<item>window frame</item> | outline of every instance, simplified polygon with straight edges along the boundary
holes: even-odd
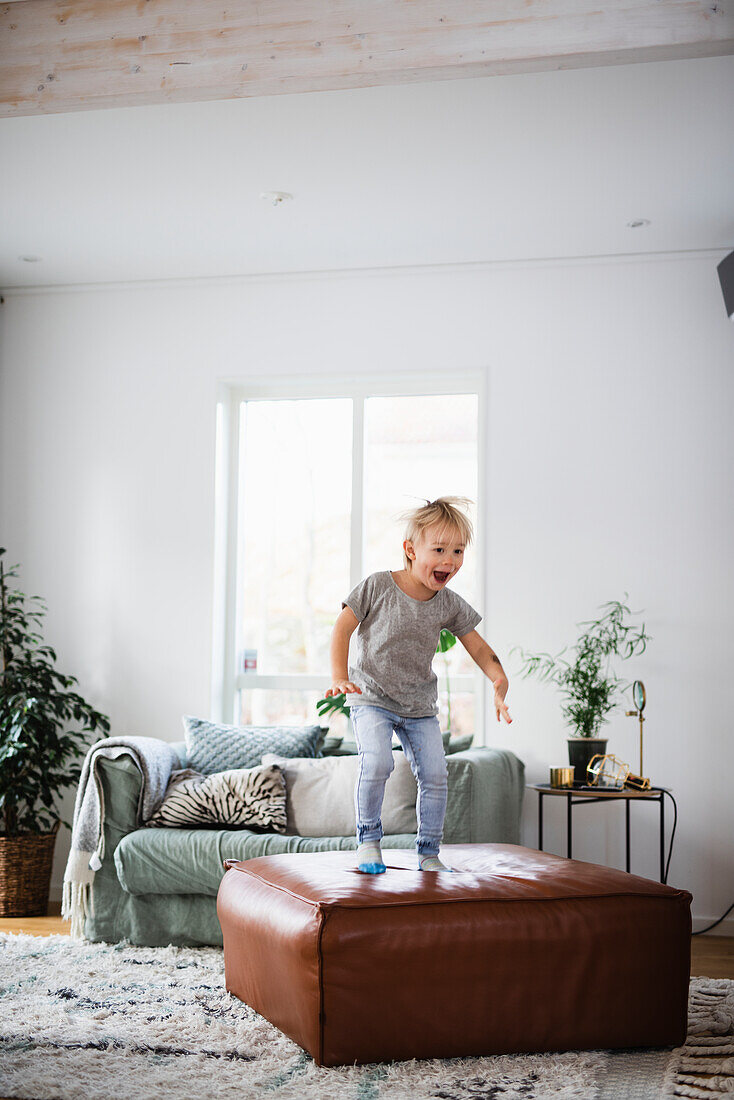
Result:
[[[326,690],[331,670],[325,670],[325,676],[308,674],[272,675],[238,672],[236,663],[237,564],[241,538],[238,491],[241,458],[240,439],[240,404],[248,401],[304,400],[322,398],[345,398],[353,400],[352,449],[352,489],[350,547],[350,584],[353,588],[363,577],[364,401],[370,397],[472,393],[477,395],[477,492],[474,551],[480,563],[485,561],[488,471],[488,421],[486,372],[479,370],[441,371],[359,375],[327,374],[313,376],[291,375],[222,379],[217,383],[216,428],[212,668],[211,685],[212,720],[233,725],[238,691],[243,689]],[[454,690],[473,686],[476,702],[475,744],[485,745],[487,690],[487,679],[478,667],[470,674],[451,678]],[[487,611],[486,567],[477,569],[478,604]]]

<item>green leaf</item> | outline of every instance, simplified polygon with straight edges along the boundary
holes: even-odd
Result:
[[[453,633],[444,627],[440,633],[436,653],[444,653],[451,649],[456,644],[457,640]]]
[[[317,701],[316,706],[317,711],[320,716],[332,713],[342,713],[349,716],[350,712],[350,708],[345,704],[346,696],[343,692],[338,695],[327,698],[325,697]]]

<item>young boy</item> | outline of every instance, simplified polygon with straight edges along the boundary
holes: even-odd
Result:
[[[421,871],[449,871],[438,857],[446,808],[447,771],[437,708],[437,679],[431,668],[442,627],[454,633],[483,672],[493,681],[497,720],[512,721],[504,701],[509,683],[498,658],[474,628],[482,618],[463,598],[445,587],[462,567],[465,547],[472,541],[472,525],[463,508],[471,502],[462,497],[441,497],[407,514],[403,570],[375,572],[357,585],[342,603],[342,610],[334,625],[331,644],[332,685],[325,693],[327,697],[345,693],[358,748],[359,765],[355,791],[359,871],[376,874],[386,870],[379,844],[383,834],[380,818],[385,785],[393,766],[392,733],[396,733],[417,780],[418,858]],[[349,639],[358,627],[354,665],[348,668]]]

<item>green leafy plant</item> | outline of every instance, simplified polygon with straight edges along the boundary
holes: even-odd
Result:
[[[328,698],[324,697],[317,701],[316,706],[318,713],[320,717],[332,713],[337,714],[341,713],[349,717],[350,709],[346,704],[346,695],[343,693]]]
[[[36,629],[41,626],[47,607],[40,597],[30,597],[8,586],[8,579],[17,577],[18,565],[5,570],[2,558],[6,551],[0,547],[0,828],[5,836],[49,831],[60,818],[53,805],[61,792],[78,781],[82,769],[72,761],[86,754],[88,735],[99,730],[106,735],[110,728],[109,720],[70,689],[77,681],[75,677],[63,675],[54,668],[57,658],[53,648],[41,644],[43,639]]]
[[[457,640],[453,633],[446,628],[442,628],[440,634],[436,652],[445,655],[456,644]],[[447,690],[447,726],[449,733],[452,727],[451,712],[451,693],[449,673],[449,664],[448,659],[444,657],[445,670]]]
[[[521,647],[513,647],[511,653],[519,652],[523,661],[521,676],[537,675],[539,679],[556,683],[563,695],[562,713],[576,736],[591,738],[596,736],[611,710],[620,704],[618,695],[632,684],[618,677],[611,669],[611,658],[615,656],[624,659],[643,652],[651,638],[646,632],[644,623],[638,628],[625,618],[637,614],[620,601],[610,601],[599,608],[605,612],[599,619],[577,623],[577,627],[588,627],[581,634],[575,648],[575,657],[572,661],[561,659],[568,646],[554,657],[546,653],[528,655]]]

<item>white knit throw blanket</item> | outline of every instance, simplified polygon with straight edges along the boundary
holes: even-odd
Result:
[[[71,921],[71,937],[83,940],[86,917],[91,910],[91,888],[96,871],[101,867],[104,856],[104,820],[105,812],[103,791],[97,765],[101,758],[114,759],[122,755],[129,755],[142,773],[142,781],[137,810],[137,826],[141,825],[150,818],[162,802],[172,770],[180,768],[180,760],[170,744],[155,738],[143,737],[120,737],[99,741],[89,749],[83,766],[75,804],[70,852],[63,883],[62,917]]]

